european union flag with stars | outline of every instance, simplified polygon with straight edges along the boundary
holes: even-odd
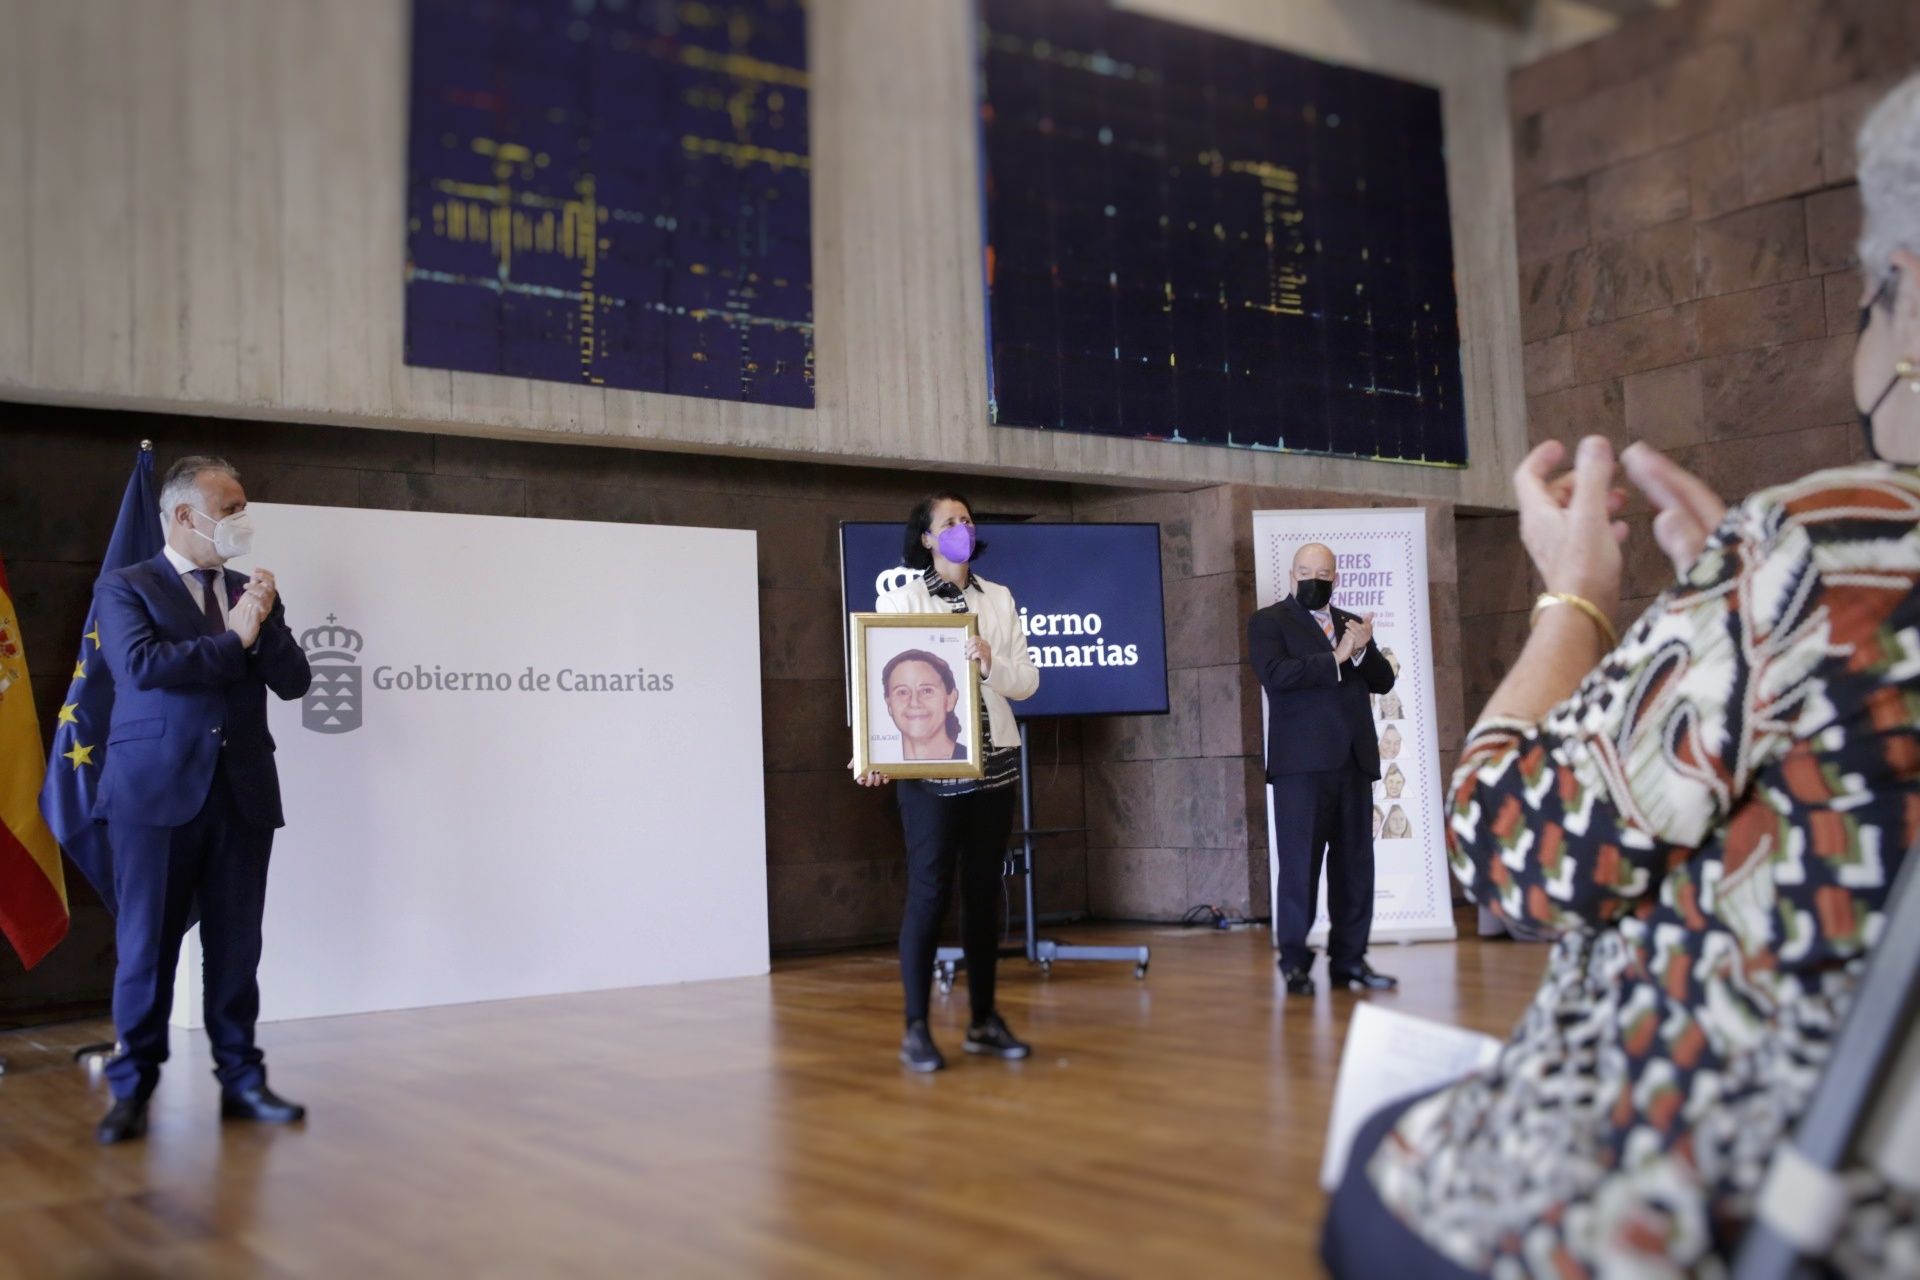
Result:
[[[101,653],[96,610],[90,606],[70,684],[59,713],[40,804],[43,817],[70,860],[83,872],[111,913],[118,913],[106,825],[94,823],[92,813],[104,763],[114,696],[113,680]],[[102,574],[160,555],[164,542],[158,509],[151,444],[143,442],[127,487],[101,569]]]

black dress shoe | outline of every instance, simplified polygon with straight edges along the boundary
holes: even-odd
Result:
[[[1283,964],[1280,968],[1289,996],[1312,997],[1315,993],[1315,984],[1308,969],[1287,967]]]
[[[1333,985],[1355,991],[1383,991],[1397,988],[1398,982],[1397,978],[1374,971],[1363,960],[1358,967],[1329,974]]]
[[[148,1099],[144,1097],[117,1098],[108,1112],[97,1125],[96,1134],[99,1142],[105,1146],[143,1138],[147,1128]]]
[[[1024,1059],[1030,1055],[1030,1047],[1016,1038],[996,1011],[983,1022],[972,1026],[967,1031],[963,1045],[964,1051],[969,1054],[992,1056],[1008,1060]]]
[[[281,1098],[263,1084],[247,1089],[222,1091],[221,1114],[223,1119],[239,1119],[271,1124],[291,1124],[301,1121],[306,1115],[306,1107]]]
[[[927,1073],[943,1070],[946,1065],[945,1059],[933,1041],[925,1021],[916,1020],[909,1023],[902,1040],[899,1055],[901,1062],[914,1072]]]

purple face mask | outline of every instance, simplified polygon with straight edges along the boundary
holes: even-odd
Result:
[[[974,531],[970,525],[956,524],[945,529],[937,536],[936,546],[940,554],[950,562],[958,564],[969,562],[974,552],[975,546]]]

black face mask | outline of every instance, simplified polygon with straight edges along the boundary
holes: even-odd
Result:
[[[1316,611],[1326,608],[1330,601],[1333,589],[1333,583],[1325,579],[1313,578],[1296,583],[1295,597],[1302,605],[1311,611]]]
[[[1857,411],[1858,420],[1864,436],[1866,452],[1871,459],[1878,462],[1891,462],[1878,451],[1874,441],[1873,428],[1873,416],[1898,384],[1901,379],[1896,375],[1891,379],[1870,408],[1863,411]]]
[[[1858,421],[1862,430],[1867,454],[1875,461],[1889,462],[1876,448],[1873,431],[1873,415],[1877,412],[1900,381],[1900,376],[1896,373],[1866,410],[1856,408]],[[1893,268],[1884,278],[1872,297],[1859,310],[1858,335],[1863,336],[1870,326],[1874,307],[1893,292],[1898,279],[1898,268]]]

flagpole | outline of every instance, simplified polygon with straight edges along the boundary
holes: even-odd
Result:
[[[83,1045],[73,1050],[73,1058],[87,1073],[90,1079],[97,1079],[109,1059],[121,1050],[121,1044],[116,1040]],[[142,439],[139,443],[140,452],[144,455],[154,452],[152,439]]]

